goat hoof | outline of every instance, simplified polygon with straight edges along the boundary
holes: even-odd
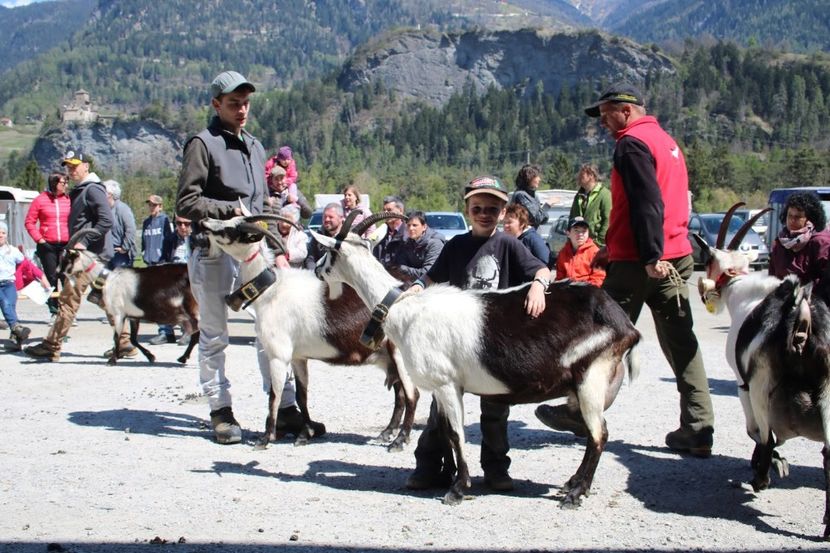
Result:
[[[780,478],[784,478],[789,476],[789,464],[786,458],[781,457],[776,452],[773,457],[772,464]]]
[[[260,440],[255,444],[254,449],[255,450],[264,450],[268,448],[268,442],[264,440]]]
[[[397,439],[387,446],[387,451],[391,453],[398,453],[404,451],[404,447],[406,442]]]
[[[186,364],[188,357],[184,356],[180,356],[182,357],[177,358],[177,362],[181,363],[182,364]]]
[[[756,476],[751,482],[752,487],[755,492],[759,492],[768,488],[770,481],[769,477],[761,478]]]
[[[376,439],[376,440],[381,443],[386,443],[390,442],[393,438],[393,430],[388,429],[381,432]]]
[[[155,356],[151,354],[147,356],[147,359],[149,363],[154,363],[156,358],[155,357]]]
[[[107,365],[111,366],[115,366],[116,364],[116,360],[114,357],[109,359],[108,358]]]
[[[452,505],[452,506],[460,504],[464,499],[464,495],[462,492],[450,489],[443,498],[442,502],[446,505]]]
[[[293,444],[295,447],[308,445],[309,441],[309,437],[303,433],[301,433],[301,434],[297,436]]]

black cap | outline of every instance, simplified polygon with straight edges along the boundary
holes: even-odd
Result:
[[[585,113],[591,117],[599,117],[600,113],[599,106],[607,102],[622,103],[628,103],[643,106],[645,102],[642,94],[638,88],[627,82],[619,82],[613,84],[604,91],[597,102],[585,108]]]
[[[571,230],[574,227],[580,225],[584,226],[589,229],[589,224],[582,216],[577,216],[570,219],[568,223],[567,230]]]

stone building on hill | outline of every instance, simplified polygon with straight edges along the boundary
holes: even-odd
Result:
[[[73,99],[69,105],[64,106],[62,114],[62,123],[79,123],[83,124],[94,123],[98,120],[99,116],[98,112],[94,110],[90,98],[89,92],[80,89],[74,93]]]

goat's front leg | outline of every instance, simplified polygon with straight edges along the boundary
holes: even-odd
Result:
[[[138,348],[150,363],[154,363],[155,357],[149,350],[140,344],[137,338],[138,334],[139,326],[139,321],[134,319],[130,319],[130,340],[131,344]]]
[[[265,432],[256,445],[256,449],[263,449],[267,448],[268,443],[276,437],[276,430],[277,414],[281,398],[288,369],[288,363],[275,358],[265,360],[261,357],[267,355],[263,352],[259,352],[261,371],[264,363],[267,367],[267,377],[263,375],[264,385],[270,388],[268,392],[268,413],[266,417]]]
[[[825,477],[825,510],[823,520],[825,527],[823,536],[824,540],[830,541],[830,447],[826,444],[822,449],[824,473]]]
[[[771,432],[767,432],[767,440],[763,440],[755,446],[752,457],[755,462],[753,470],[754,474],[751,484],[755,493],[768,488],[770,483],[770,472],[775,444]]]
[[[387,448],[389,452],[396,452],[403,451],[405,444],[409,443],[411,431],[414,424],[415,413],[419,397],[419,392],[417,388],[413,389],[411,394],[407,394],[405,386],[401,385],[402,392],[401,393],[405,408],[404,418],[398,435],[390,444]]]
[[[443,499],[444,504],[457,505],[463,501],[465,490],[469,489],[471,485],[468,467],[464,453],[464,437],[462,391],[458,386],[448,385],[435,390],[433,394],[437,403],[439,418],[441,424],[445,425],[443,434],[449,441],[454,452],[457,469],[456,477]]]

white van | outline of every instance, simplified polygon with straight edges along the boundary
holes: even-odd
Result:
[[[8,242],[15,246],[23,244],[26,256],[32,258],[36,249],[36,245],[26,230],[24,225],[27,212],[34,198],[38,196],[40,192],[5,186],[0,186],[0,220],[6,223],[8,227]]]

